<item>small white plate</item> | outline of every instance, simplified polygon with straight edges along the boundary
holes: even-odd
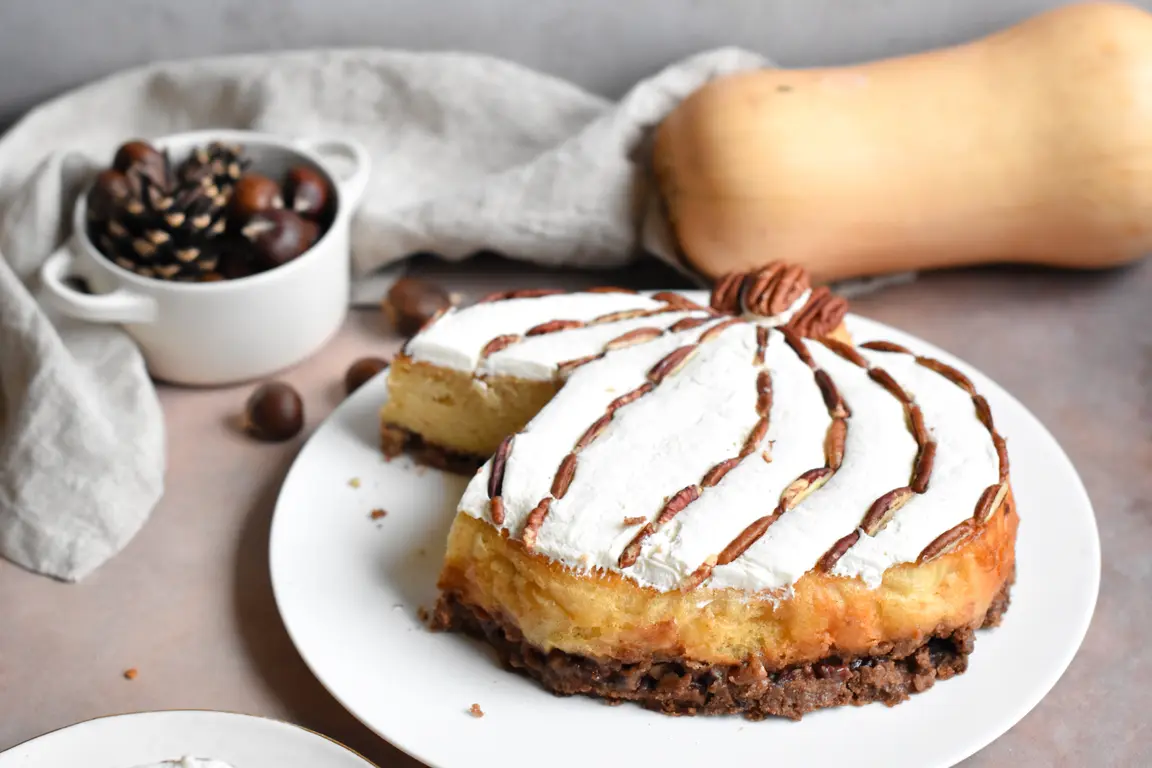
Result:
[[[254,716],[212,711],[158,711],[104,717],[79,723],[38,737],[0,753],[0,768],[130,768],[189,757],[214,759],[236,768],[374,768],[373,764],[333,740],[288,723]]]
[[[998,737],[1021,718],[1050,690],[1076,653],[1089,624],[1097,596],[1100,570],[1099,540],[1092,508],[1078,475],[1052,436],[1020,403],[970,366],[914,337],[861,317],[850,317],[850,328],[856,340],[889,339],[954,364],[969,374],[987,398],[1011,449],[1013,486],[1021,519],[1018,544],[1018,577],[1003,627],[979,634],[969,672],[891,709],[878,704],[816,712],[797,723],[780,720],[750,723],[738,717],[670,718],[629,704],[612,708],[590,698],[552,696],[528,679],[503,671],[481,644],[457,635],[427,632],[416,613],[434,605],[443,543],[466,479],[413,466],[406,458],[384,463],[378,449],[378,410],[387,393],[381,375],[342,404],[305,446],[282,487],[271,533],[271,579],[282,618],[301,655],[326,688],[361,721],[398,747],[435,768],[474,766],[477,755],[491,756],[504,768],[585,768],[605,762],[622,765],[691,765],[744,764],[756,756],[777,766],[923,768],[953,765]],[[486,713],[482,720],[467,715],[474,702]],[[374,522],[369,513],[379,507],[388,515]]]

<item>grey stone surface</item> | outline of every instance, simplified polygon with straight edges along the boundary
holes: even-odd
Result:
[[[572,81],[606,96],[617,96],[638,79],[686,55],[718,46],[736,45],[763,53],[788,66],[842,63],[924,49],[975,37],[1061,2],[1052,0],[548,0],[119,0],[0,0],[0,125],[6,125],[35,104],[69,88],[123,68],[166,59],[278,49],[341,46],[379,46],[391,48],[473,50],[507,58]]]

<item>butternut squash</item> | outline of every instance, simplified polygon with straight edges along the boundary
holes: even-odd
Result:
[[[799,70],[769,69],[727,76],[707,84],[679,105],[659,126],[654,144],[654,167],[665,206],[682,253],[700,272],[712,277],[779,259],[805,265],[816,278],[825,280],[895,271],[1005,261],[1085,268],[1122,264],[1152,250],[1152,14],[1122,3],[1093,2],[1058,8],[976,42],[926,53],[850,67]]]

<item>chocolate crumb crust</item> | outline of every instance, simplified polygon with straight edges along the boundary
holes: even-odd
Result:
[[[416,463],[461,475],[473,475],[490,457],[459,452],[428,442],[419,434],[400,426],[386,423],[381,425],[380,435],[382,452],[389,460],[405,453],[411,456]]]
[[[774,716],[798,720],[806,713],[822,708],[878,702],[891,706],[965,671],[975,644],[975,629],[998,626],[1009,604],[1012,578],[1008,579],[982,619],[966,626],[943,630],[917,646],[887,644],[876,648],[874,655],[852,658],[829,657],[817,662],[771,672],[758,662],[728,665],[702,663],[681,657],[655,657],[637,662],[572,655],[555,649],[545,652],[526,641],[514,623],[464,602],[456,591],[442,594],[429,626],[434,630],[462,632],[485,641],[494,648],[504,667],[531,677],[557,695],[587,695],[601,698],[610,704],[632,701],[668,715],[739,714],[752,721]]]

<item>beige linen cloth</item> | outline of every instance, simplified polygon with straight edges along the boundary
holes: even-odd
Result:
[[[766,65],[764,58],[737,50],[717,50],[677,63],[636,86],[617,104],[518,65],[476,55],[338,50],[235,57],[162,64],[113,76],[39,107],[0,140],[0,554],[31,570],[68,581],[82,579],[120,550],[142,526],[163,491],[164,455],[163,417],[140,354],[122,330],[56,318],[37,302],[37,268],[66,237],[72,202],[99,162],[106,164],[120,141],[202,128],[236,127],[296,136],[350,136],[362,142],[374,157],[373,177],[352,230],[355,268],[362,281],[373,269],[422,250],[458,260],[481,248],[550,265],[601,267],[624,264],[638,255],[641,228],[652,252],[664,253],[662,227],[641,224],[652,207],[634,154],[647,129],[693,89],[719,73]]]

